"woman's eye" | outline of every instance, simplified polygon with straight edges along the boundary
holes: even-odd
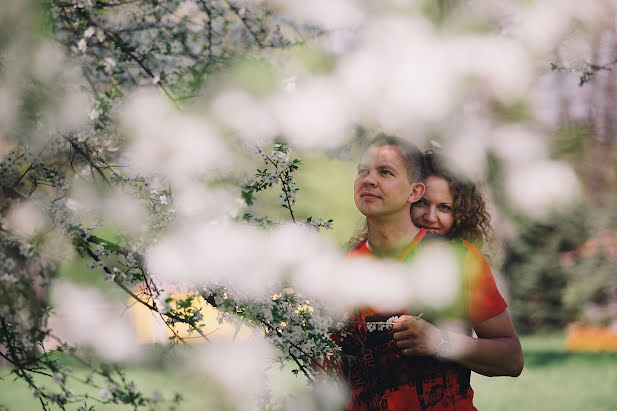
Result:
[[[440,204],[440,209],[444,211],[447,211],[448,212],[452,210],[451,206],[443,204],[441,206]]]
[[[427,204],[425,200],[423,199],[421,199],[413,205],[416,207],[425,207]]]

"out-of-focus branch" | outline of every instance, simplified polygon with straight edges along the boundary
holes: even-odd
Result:
[[[80,154],[106,183],[110,185],[110,181],[101,169],[93,160],[90,154],[81,148],[77,142],[72,138],[63,135],[62,137],[68,142],[75,151],[75,152]]]
[[[203,332],[193,321],[189,321],[176,315],[169,313],[162,313],[153,305],[146,301],[145,301],[138,296],[118,279],[114,279],[114,283],[117,285],[137,302],[138,302],[145,306],[152,311],[157,312],[177,322],[183,323],[188,325],[202,337],[206,341],[210,341],[208,337]],[[102,263],[98,255],[97,255],[88,247],[84,247],[89,256],[98,263]],[[104,264],[102,264],[103,269],[108,275],[113,276],[112,271]]]
[[[251,35],[260,48],[266,48],[266,46],[259,37],[259,34],[255,32],[249,23],[247,19],[243,16],[238,7],[228,0],[224,0],[230,9],[240,20],[244,26]]]

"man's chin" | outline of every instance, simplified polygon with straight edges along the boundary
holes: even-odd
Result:
[[[361,214],[362,214],[366,217],[371,217],[380,215],[378,214],[380,213],[376,210],[372,209],[369,207],[357,207]]]
[[[366,217],[379,217],[385,215],[389,214],[380,208],[374,207],[361,207],[363,208],[357,207],[361,214],[362,214]]]

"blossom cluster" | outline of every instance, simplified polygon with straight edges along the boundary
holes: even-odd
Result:
[[[317,231],[321,228],[323,228],[327,230],[331,230],[333,227],[332,228],[333,223],[333,219],[328,219],[327,221],[322,218],[314,219],[310,217],[306,219],[306,224],[312,227]]]
[[[262,328],[265,334],[274,345],[279,348],[277,361],[282,364],[291,360],[296,366],[294,373],[303,372],[307,378],[312,379],[316,370],[325,356],[330,355],[338,356],[341,350],[333,342],[331,338],[331,330],[341,327],[343,318],[333,317],[321,308],[318,302],[307,299],[290,289],[284,289],[267,299],[260,302],[233,297],[232,291],[223,287],[207,289],[212,298],[212,302],[221,310],[219,321],[235,321],[239,318]]]
[[[51,2],[47,10],[53,45],[33,43],[33,48],[20,53],[16,63],[3,57],[0,83],[11,86],[0,90],[0,102],[16,99],[14,106],[24,110],[15,114],[0,103],[0,151],[4,156],[0,162],[0,229],[0,317],[3,332],[0,336],[0,347],[5,347],[15,374],[29,385],[44,409],[53,404],[61,408],[85,399],[68,388],[72,371],[51,359],[58,351],[77,356],[76,348],[63,343],[49,351],[40,350],[44,339],[49,337],[47,293],[55,269],[50,256],[39,255],[41,243],[63,242],[49,237],[58,236],[89,262],[88,266],[129,293],[135,284],[141,284],[144,291],[131,295],[165,318],[170,327],[186,324],[198,331],[204,316],[190,297],[172,301],[149,275],[142,258],[144,251],[175,219],[174,196],[164,178],[125,173],[127,163],[121,149],[128,135],[114,122],[124,97],[139,88],[154,86],[174,104],[197,93],[204,78],[236,54],[249,49],[290,44],[280,29],[289,23],[281,20],[270,28],[271,12],[264,7],[238,9],[228,1],[188,2],[173,0],[165,2],[111,0],[103,3],[90,0],[77,0],[65,2]],[[93,375],[84,383],[101,387],[99,402],[129,404],[132,408],[151,407],[162,399],[159,392],[148,398],[118,368],[104,363],[91,365]],[[147,228],[136,232],[117,232],[112,242],[101,238],[101,232],[110,227],[100,214],[106,198],[117,191],[132,197],[146,210]],[[36,206],[46,218],[44,227],[53,234],[43,233],[33,241],[11,233],[5,212],[17,209],[23,203]],[[285,185],[287,205],[293,205],[297,190],[290,175],[299,160],[289,164],[281,146],[272,156],[279,165],[270,182],[281,181]],[[82,118],[73,113],[87,106],[65,94],[66,86],[88,92],[91,105]],[[55,387],[50,389],[40,386],[31,376],[33,369],[48,372]],[[70,85],[60,81],[55,89],[51,86],[64,71],[78,73]],[[67,51],[78,66],[66,65],[64,58]],[[63,115],[74,122],[57,120],[56,111],[64,109]],[[35,73],[30,77],[19,77],[24,66]],[[15,50],[24,45],[16,29]],[[54,90],[65,99],[48,99]],[[89,187],[87,196],[79,192],[80,185]],[[70,123],[72,127],[50,127],[54,125]],[[32,27],[31,21],[15,27]],[[21,13],[20,18],[28,18],[31,13]],[[0,17],[10,9],[2,7]],[[50,56],[58,59],[53,65]]]

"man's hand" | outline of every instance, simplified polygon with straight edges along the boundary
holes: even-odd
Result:
[[[435,354],[435,349],[440,340],[441,333],[439,329],[434,326],[430,323],[415,316],[403,315],[394,321],[393,329],[394,331],[394,339],[398,347],[401,348],[404,356],[427,356]]]

